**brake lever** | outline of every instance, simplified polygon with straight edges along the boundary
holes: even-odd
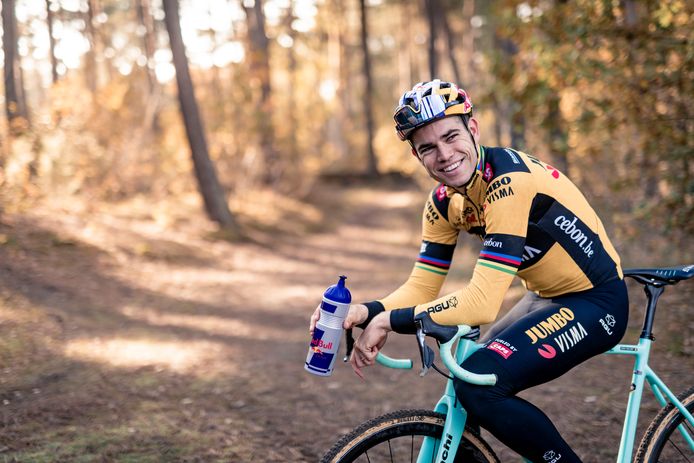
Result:
[[[353,336],[352,333],[352,328],[350,328],[345,330],[346,344],[346,351],[345,355],[343,359],[343,362],[347,362],[349,359],[353,350],[354,345],[355,341]]]
[[[422,361],[422,368],[419,374],[421,378],[426,375],[433,364],[435,359],[435,352],[426,344],[425,340],[426,336],[422,327],[421,322],[417,320],[416,323],[417,324],[416,337],[420,353],[420,357]]]

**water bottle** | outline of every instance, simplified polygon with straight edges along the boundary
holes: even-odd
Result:
[[[340,276],[337,284],[329,287],[325,292],[322,300],[320,317],[315,327],[305,364],[305,370],[318,376],[328,376],[332,374],[334,362],[337,357],[340,341],[343,331],[343,322],[349,310],[351,299],[350,291],[345,286],[346,276]]]

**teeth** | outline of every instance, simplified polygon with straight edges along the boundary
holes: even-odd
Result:
[[[461,161],[459,161],[443,169],[444,172],[449,172],[457,168],[461,163]]]

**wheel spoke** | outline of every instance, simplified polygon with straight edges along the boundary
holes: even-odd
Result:
[[[684,453],[672,440],[673,439],[668,439],[668,441],[677,451],[683,457],[687,460],[687,462],[691,463],[691,461]]]
[[[426,459],[426,453],[431,453],[429,461],[435,463],[444,427],[444,415],[426,410],[409,410],[383,416],[368,422],[369,426],[357,429],[342,439],[321,461],[337,462],[396,463],[406,460],[408,437],[410,450],[410,463],[417,462],[419,457]],[[476,438],[473,442],[466,440],[466,449],[470,447],[476,451],[472,460],[476,462],[488,462],[497,461],[493,452],[487,443]],[[431,452],[424,450],[431,447]],[[337,454],[342,455],[336,459]]]

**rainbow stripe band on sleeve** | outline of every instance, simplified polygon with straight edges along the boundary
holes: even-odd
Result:
[[[420,254],[415,265],[415,267],[423,270],[441,275],[447,275],[449,269],[451,261],[443,260]]]
[[[482,250],[480,253],[480,258],[477,264],[510,274],[515,275],[521,263],[521,258],[515,256]]]

